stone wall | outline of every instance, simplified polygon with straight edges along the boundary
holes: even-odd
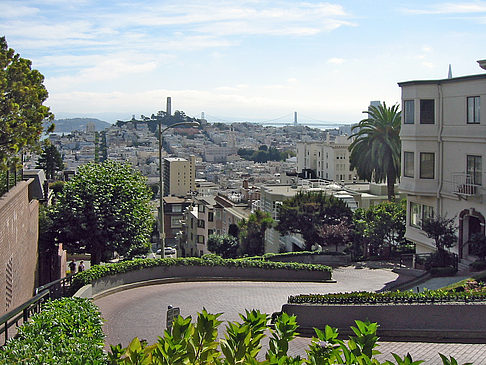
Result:
[[[29,200],[29,185],[33,180],[21,181],[7,193],[0,197],[0,313],[8,312],[32,297],[36,282],[36,276],[38,252],[38,214],[39,204],[37,200]]]

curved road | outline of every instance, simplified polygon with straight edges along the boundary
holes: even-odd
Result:
[[[374,269],[350,266],[333,270],[333,277],[338,283],[298,283],[276,282],[224,282],[220,281],[208,282],[190,282],[153,285],[126,290],[95,300],[105,320],[104,329],[107,344],[121,344],[125,347],[136,336],[151,343],[155,342],[165,328],[167,305],[180,307],[182,316],[191,316],[195,318],[198,312],[205,308],[212,313],[223,313],[220,319],[224,321],[234,321],[239,320],[238,314],[248,309],[256,309],[269,314],[279,311],[290,295],[317,293],[343,292],[360,290],[373,291],[381,289],[388,283],[396,280],[398,276],[389,269]],[[454,355],[462,361],[475,361],[475,363],[486,363],[486,345],[388,343],[382,342],[379,350],[388,355],[391,351],[405,355],[409,350],[416,359],[428,359],[427,364],[442,364],[438,360],[438,352]],[[306,338],[298,338],[292,342],[291,352],[305,355],[304,349],[310,341]],[[221,336],[224,329],[224,322],[219,331]],[[478,357],[483,360],[478,362]]]

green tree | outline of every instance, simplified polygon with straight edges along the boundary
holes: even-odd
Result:
[[[359,235],[363,238],[365,243],[367,244],[372,255],[377,254],[382,250],[385,245],[394,248],[406,243],[405,237],[406,221],[406,200],[404,199],[396,202],[392,201],[383,202],[366,209],[359,208],[354,212],[353,219],[355,229]]]
[[[388,108],[384,102],[377,107],[371,106],[368,111],[363,112],[368,114],[368,118],[364,119],[357,125],[352,128],[355,132],[348,138],[355,138],[349,148],[350,154],[350,167],[355,168],[359,177],[369,181],[381,182],[386,180],[387,186],[388,199],[393,200],[395,196],[394,187],[395,182],[400,175],[400,163],[401,145],[399,136],[401,124],[401,113],[398,104]]]
[[[447,266],[449,256],[446,249],[450,248],[455,245],[457,238],[456,233],[457,229],[454,223],[454,218],[447,218],[437,215],[437,216],[425,218],[422,222],[422,229],[429,238],[433,239],[437,249],[437,266]]]
[[[219,255],[224,258],[235,258],[237,255],[237,251],[239,244],[238,239],[231,235],[225,234],[223,235],[213,234],[208,237],[207,247],[208,245],[208,250]]]
[[[102,258],[111,254],[115,251],[122,255],[132,256],[147,252],[149,247],[149,240],[154,219],[149,204],[152,193],[146,184],[146,178],[128,165],[109,160],[102,163],[90,163],[79,167],[78,172],[73,178],[66,183],[53,210],[53,227],[57,242],[62,242],[67,250],[74,253],[85,252],[91,253],[91,265],[99,264]]]
[[[64,170],[64,164],[60,153],[57,148],[48,141],[46,141],[42,147],[42,152],[35,166],[44,170],[47,178],[53,180],[55,180],[56,172]]]
[[[276,228],[283,236],[290,233],[297,233],[301,234],[305,242],[306,248],[309,251],[314,244],[326,244],[322,240],[320,232],[323,226],[329,224],[338,224],[343,220],[350,220],[352,216],[352,211],[343,200],[334,197],[320,192],[306,192],[304,193],[299,193],[290,199],[284,201],[280,209],[278,221]]]
[[[47,106],[42,105],[49,95],[43,83],[44,77],[39,71],[31,69],[31,61],[23,58],[12,49],[8,47],[5,37],[0,37],[0,170],[5,170],[17,161],[17,155],[23,149],[35,148],[38,144],[46,120],[52,121],[54,117]],[[48,133],[54,129],[53,123],[48,123],[47,128]]]
[[[322,244],[321,246],[334,244],[337,253],[339,245],[346,245],[351,238],[352,231],[350,222],[346,219],[342,219],[339,223],[331,224],[326,224],[320,227],[318,233],[320,235]]]
[[[241,248],[242,254],[246,254],[250,256],[261,255],[265,254],[265,231],[273,226],[274,221],[269,214],[260,210],[256,210],[254,213],[250,214],[248,220],[243,219],[239,224],[240,230]]]

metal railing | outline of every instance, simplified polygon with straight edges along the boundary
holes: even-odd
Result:
[[[476,184],[475,180],[471,174],[459,173],[453,173],[452,176],[452,182],[453,192],[460,195],[467,196],[473,196],[477,194],[481,185]]]
[[[35,289],[34,297],[0,317],[0,336],[3,336],[3,346],[7,343],[8,339],[15,335],[16,331],[13,330],[9,331],[11,327],[15,326],[16,328],[27,321],[32,315],[41,311],[43,302],[49,299],[56,299],[67,296],[69,295],[69,291],[73,275],[70,275],[54,281]]]

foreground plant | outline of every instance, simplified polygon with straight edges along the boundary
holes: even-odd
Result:
[[[296,317],[282,313],[276,320],[273,326],[269,326],[269,316],[254,310],[240,314],[241,322],[231,322],[227,323],[225,337],[218,341],[218,327],[222,322],[218,320],[221,314],[210,314],[204,309],[193,324],[190,317],[184,318],[180,316],[175,320],[171,329],[165,331],[155,344],[149,345],[135,337],[128,347],[124,348],[120,345],[112,346],[109,360],[112,365],[122,364],[129,365],[141,364],[180,365],[184,364],[239,365],[311,365],[342,364],[377,365],[419,365],[424,361],[414,361],[409,353],[404,358],[392,353],[395,362],[388,361],[382,362],[373,357],[381,353],[377,349],[377,334],[378,324],[359,321],[355,321],[357,327],[350,327],[355,334],[346,341],[341,340],[337,329],[327,326],[323,331],[315,329],[316,335],[306,351],[307,358],[288,355],[289,343],[298,335]],[[265,354],[261,353],[262,345],[261,341],[270,333],[268,350]],[[440,355],[444,365],[458,364],[452,356],[448,359],[444,355]]]

